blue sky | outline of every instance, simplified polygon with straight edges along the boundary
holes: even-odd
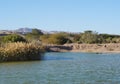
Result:
[[[92,30],[101,33],[120,34],[120,0],[0,0],[0,30],[7,30],[5,29],[13,30],[19,28],[29,27],[32,28],[38,28],[46,31],[50,31],[55,30],[59,31],[78,32],[82,32],[86,30]]]

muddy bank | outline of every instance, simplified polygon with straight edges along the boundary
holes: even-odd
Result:
[[[47,45],[46,47],[46,51],[51,52],[67,52],[72,50],[73,49],[72,46],[59,45]]]
[[[120,43],[110,43],[108,44],[72,44],[58,45],[48,45],[46,46],[46,50],[50,52],[89,52],[104,53],[110,52],[113,53],[120,53]]]

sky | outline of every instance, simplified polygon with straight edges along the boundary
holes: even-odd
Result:
[[[45,31],[58,31],[77,32],[82,32],[86,30],[90,30],[95,31],[99,33],[119,34],[120,34],[120,0],[0,0],[0,30],[15,30],[15,29],[27,27],[32,28],[38,28]]]

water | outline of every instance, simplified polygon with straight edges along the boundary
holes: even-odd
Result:
[[[41,61],[20,62],[1,63],[0,64],[0,84],[120,84],[120,54],[99,54],[81,53],[73,53],[67,52],[69,53],[46,53],[44,59]]]

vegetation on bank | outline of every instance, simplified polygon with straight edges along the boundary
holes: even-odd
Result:
[[[41,40],[39,39],[42,34],[43,36],[43,32],[42,31],[37,29],[33,29],[31,33],[27,33],[25,36],[25,39],[29,42],[36,41]]]
[[[85,43],[89,44],[98,43],[100,44],[105,43],[120,43],[120,35],[103,34],[100,34],[96,32],[94,32],[90,30],[85,31],[82,33],[72,33],[64,32],[48,33],[44,33],[40,30],[36,29],[33,29],[31,33],[23,34],[19,35],[21,34],[17,35],[19,34],[15,34],[4,36],[0,36],[0,41],[1,43],[12,42],[27,42],[38,41],[44,44],[51,44],[62,45],[68,43]]]
[[[52,34],[48,35],[50,34],[42,35],[40,38],[40,40],[43,42],[41,43],[52,44],[62,45],[66,43],[71,43],[72,42],[68,37],[66,34],[60,33],[56,33],[58,34]]]
[[[15,34],[11,34],[11,35],[4,36],[2,39],[2,42],[6,43],[11,42],[26,42],[26,39],[23,37],[19,35]]]
[[[35,43],[29,43],[18,42],[14,43],[7,43],[3,45],[1,45],[0,50],[0,62],[11,61],[23,61],[36,60],[40,60],[42,56],[44,53],[44,47],[39,45]]]
[[[37,29],[33,29],[32,33],[26,34],[28,35],[17,34],[13,34],[4,36],[0,36],[0,62],[16,61],[26,61],[35,60],[39,60],[41,59],[43,54],[44,54],[45,50],[44,46],[42,46],[40,41],[38,41],[36,40],[40,37],[38,36],[41,35],[41,31],[40,33]]]
[[[38,41],[44,44],[51,44],[62,45],[68,43],[84,43],[91,44],[96,43],[100,44],[105,43],[120,43],[120,35],[103,34],[100,34],[96,32],[90,31],[92,30],[85,31],[82,33],[74,33],[62,32],[50,33],[46,33],[46,34],[42,32],[43,31],[37,29],[33,29],[31,33],[23,34],[24,35],[20,34],[22,35],[14,34],[5,36],[1,36],[0,40],[1,40],[0,42],[6,43],[7,42],[27,42]]]
[[[84,43],[91,44],[96,43],[94,44],[111,43],[120,43],[120,35],[101,34],[99,34],[96,32],[90,31],[86,31],[82,33],[70,33],[66,32],[50,33],[46,33],[46,34],[42,32],[43,31],[37,29],[33,29],[31,33],[23,34],[13,34],[2,36],[0,36],[0,62],[9,61],[20,61],[33,60],[37,60],[41,59],[41,55],[43,54],[45,49],[42,45],[43,44],[50,44],[61,45],[71,43],[76,43],[80,44]]]
[[[67,43],[81,43],[94,44],[95,43],[99,44],[106,43],[120,43],[120,35],[116,35],[104,34],[98,34],[97,32],[89,31],[91,30],[87,31],[86,31],[82,33],[70,33],[64,32],[52,34],[45,34],[41,36],[40,37],[41,42],[48,44],[60,44],[61,45]]]

